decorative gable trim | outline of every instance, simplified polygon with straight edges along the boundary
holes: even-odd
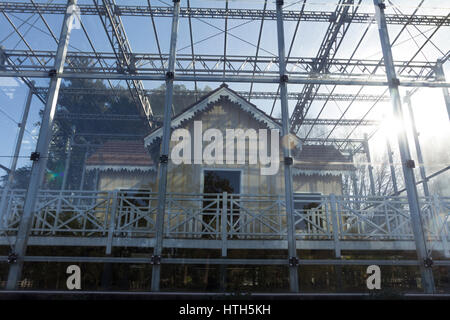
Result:
[[[181,126],[186,121],[190,120],[199,113],[206,111],[213,103],[218,102],[221,98],[226,97],[233,103],[237,105],[241,110],[251,115],[256,121],[264,123],[269,129],[277,129],[281,130],[281,125],[268,115],[259,109],[254,105],[250,103],[236,93],[225,86],[221,86],[220,88],[186,110],[171,120],[171,128],[175,129]],[[150,146],[156,141],[162,138],[162,126],[148,135],[144,140],[145,146]]]
[[[124,171],[131,172],[135,171],[146,172],[156,172],[156,167],[154,166],[134,166],[114,165],[88,165],[90,166],[86,166],[86,171],[92,171],[96,170],[103,171],[110,171],[117,172]]]

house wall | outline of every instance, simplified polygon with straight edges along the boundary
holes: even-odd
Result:
[[[280,144],[279,157],[279,169],[277,174],[273,175],[261,175],[260,164],[222,164],[206,165],[208,164],[175,165],[169,160],[168,187],[168,192],[185,193],[203,193],[203,175],[202,170],[215,169],[235,169],[241,171],[241,194],[266,195],[282,195],[284,191],[284,168],[282,160],[283,156]],[[257,121],[247,113],[243,112],[236,106],[230,103],[224,103],[216,105],[206,112],[202,113],[184,126],[190,133],[193,141],[194,133],[194,121],[202,120],[203,132],[210,128],[220,129],[224,139],[224,149],[223,154],[225,160],[225,135],[226,129],[245,129],[253,128],[257,133],[259,128],[265,128],[264,124]],[[329,193],[341,194],[342,190],[341,177],[329,175],[322,176],[316,175],[309,176],[305,175],[295,175],[293,179],[294,192],[319,192],[323,194],[331,194]],[[170,142],[170,151],[179,142]],[[208,142],[203,142],[203,148],[210,143]],[[235,155],[237,145],[235,142]],[[192,145],[191,153],[194,154]],[[245,158],[248,160],[248,153]]]
[[[342,195],[342,179],[341,175],[325,175],[323,176],[315,174],[316,175],[305,175],[302,174],[293,176],[293,186],[294,192],[305,193],[311,192],[312,193],[320,193],[326,195],[333,193],[337,195]]]
[[[109,191],[123,189],[149,189],[155,191],[152,187],[153,183],[155,179],[155,172],[144,172],[136,170],[134,171],[128,171],[124,170],[120,171],[106,170],[108,171],[101,171],[99,174],[98,186],[98,190],[105,191]]]

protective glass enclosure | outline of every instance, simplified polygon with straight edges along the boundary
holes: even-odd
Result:
[[[11,290],[85,290],[90,291],[247,293],[350,293],[392,297],[410,293],[450,293],[450,158],[449,149],[450,84],[445,75],[450,73],[449,6],[442,1],[370,0],[302,1],[201,1],[38,0],[0,2],[0,170],[0,288]]]

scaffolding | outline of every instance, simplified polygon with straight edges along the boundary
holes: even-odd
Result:
[[[408,15],[392,1],[338,0],[333,11],[306,10],[319,4],[310,1],[261,1],[244,9],[248,2],[241,2],[239,8],[231,8],[233,1],[214,2],[216,7],[192,7],[189,0],[156,6],[150,2],[139,6],[107,0],[78,3],[74,0],[63,3],[32,3],[5,1],[0,2],[0,10],[13,34],[18,36],[25,49],[0,47],[0,77],[19,78],[28,86],[29,91],[8,182],[13,180],[32,97],[36,97],[45,105],[35,151],[31,154],[32,168],[28,190],[12,189],[5,185],[0,206],[2,211],[0,245],[12,244],[11,254],[1,259],[10,263],[6,289],[17,289],[25,262],[57,262],[139,263],[152,265],[151,291],[160,291],[161,268],[166,264],[279,265],[288,266],[290,291],[299,292],[298,268],[304,265],[400,265],[417,267],[420,271],[424,293],[435,293],[433,266],[450,266],[450,260],[432,258],[433,252],[440,252],[444,258],[450,256],[450,198],[430,193],[427,182],[433,177],[447,171],[447,167],[427,177],[411,103],[411,96],[421,88],[441,88],[450,119],[449,83],[445,78],[443,67],[450,57],[450,51],[444,51],[432,40],[438,31],[450,27],[450,7],[444,15],[417,14],[425,1],[408,8]],[[284,195],[276,198],[240,194],[239,203],[228,193],[217,194],[214,214],[197,207],[191,214],[177,208],[188,206],[190,201],[201,201],[203,195],[166,193],[173,99],[176,95],[199,97],[199,83],[235,83],[239,94],[247,98],[266,102],[271,116],[279,105],[282,136],[299,134],[303,144],[331,145],[350,157],[364,155],[369,176],[370,192],[366,195],[361,194],[354,179],[352,195],[321,195],[318,207],[304,216],[296,207],[306,200],[294,193],[292,183],[292,157],[290,147],[283,147]],[[149,205],[144,208],[133,206],[125,210],[122,204],[131,198],[120,191],[102,192],[83,191],[84,169],[80,190],[40,190],[46,167],[53,122],[57,119],[145,122],[148,130],[162,124],[163,131],[158,171],[158,191],[135,195]],[[378,131],[383,119],[370,119],[371,112],[377,104],[390,101],[395,118],[404,120],[400,88],[409,88],[405,100],[410,118],[421,181],[416,182],[414,162],[405,130],[400,130],[397,138],[404,188],[399,191],[390,142],[386,142],[394,194],[383,196],[376,196],[369,142]],[[60,92],[68,94],[126,93],[132,98],[141,115],[94,115],[87,112],[74,114],[56,111]],[[138,53],[133,51],[123,21],[131,17],[150,19],[158,52]],[[26,247],[38,245],[105,247],[105,257],[28,256]],[[196,53],[192,25],[193,19],[200,19],[224,37],[223,53],[210,54]],[[230,54],[229,41],[233,38],[250,43],[232,32],[230,21],[259,23],[255,55]],[[19,27],[32,24],[23,18],[21,26],[16,26],[11,16],[36,16],[46,27],[45,33],[51,35],[55,50],[34,50]],[[300,22],[328,25],[315,57],[295,55]],[[342,259],[342,250],[404,250],[417,252],[417,260],[374,260]],[[289,255],[284,259],[229,259],[226,254],[229,249],[287,249]],[[406,31],[414,41],[409,28],[416,30],[425,40],[409,58],[395,59],[391,50]],[[221,258],[162,258],[163,249],[172,247],[214,249],[221,250]],[[95,48],[82,16],[98,16],[110,49]],[[359,58],[357,54],[372,27],[376,27],[381,56],[376,59]],[[112,256],[112,247],[153,247],[153,256],[146,258]],[[62,80],[97,79],[107,82],[109,89],[61,88]],[[272,21],[276,26],[276,55],[262,47],[264,25]],[[70,50],[71,31],[77,25],[88,41],[90,50]],[[178,53],[180,33],[179,24],[182,19],[188,19],[190,53]],[[335,259],[302,259],[298,250],[333,250]],[[156,91],[164,94],[164,114],[157,116],[151,106],[149,96]],[[164,22],[171,35],[167,53],[162,50],[157,25]],[[348,111],[355,102],[371,103],[360,118],[345,118]],[[346,109],[335,116],[320,117],[327,106],[332,103],[348,102]],[[245,212],[242,225],[234,225],[227,217],[237,204]],[[59,38],[55,35],[47,20],[48,16],[63,16]],[[430,45],[440,54],[435,61],[417,59]],[[272,211],[263,217],[251,207],[251,202],[265,202]],[[361,27],[363,36],[352,38],[353,50],[348,50],[348,40],[355,24]],[[200,228],[194,222],[205,215],[214,216],[207,225]],[[165,83],[165,90],[144,88],[151,81]],[[192,89],[181,91],[173,90],[176,83],[194,84]],[[329,128],[325,136],[314,136],[314,129],[320,126]],[[343,137],[331,134],[344,126],[352,129]],[[353,135],[362,127],[373,130],[361,137]],[[300,234],[295,227],[307,221],[308,230]],[[323,106],[313,115],[313,103],[321,101]],[[287,40],[286,22],[293,31],[291,41]],[[78,212],[68,222],[64,211]],[[382,89],[379,94],[367,93],[366,88]],[[49,85],[36,85],[36,80],[48,79]],[[341,86],[351,87],[353,92],[338,92]],[[398,30],[394,38],[388,29],[388,24]],[[419,195],[417,184],[423,185],[424,196]],[[263,235],[258,233],[263,226],[271,230]],[[119,88],[113,83],[126,82],[126,88]],[[74,131],[69,147],[77,144]],[[175,226],[169,222],[175,218],[183,220]],[[82,227],[69,227],[75,219]],[[102,218],[92,213],[94,209],[102,212]],[[276,219],[285,216],[286,226]],[[432,27],[426,32],[418,27]],[[341,54],[345,46],[349,54]]]

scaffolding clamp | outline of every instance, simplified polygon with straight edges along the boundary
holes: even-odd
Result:
[[[299,259],[296,257],[290,257],[289,260],[289,266],[291,267],[295,267],[299,265]]]
[[[38,161],[39,161],[40,157],[40,153],[38,152],[32,152],[30,156],[30,160],[35,162]]]
[[[432,267],[434,263],[432,257],[428,257],[424,259],[424,264],[425,268],[432,268]]]
[[[405,166],[412,169],[413,168],[415,168],[415,161],[413,160],[406,160],[405,164],[407,165]]]
[[[12,252],[8,255],[8,256],[7,260],[8,264],[12,264],[17,262],[18,256],[16,253]]]
[[[55,78],[57,74],[57,73],[56,69],[52,69],[48,72],[48,76],[51,78]]]
[[[289,166],[293,164],[293,158],[291,157],[285,157],[284,160],[285,165],[289,165]]]
[[[284,0],[277,0],[276,3],[276,5],[280,5],[283,6],[284,4]]]
[[[288,75],[284,74],[285,75],[281,75],[280,78],[280,83],[284,83],[288,82],[289,78]]]
[[[160,163],[168,163],[168,155],[161,155],[160,158]]]
[[[152,255],[150,262],[153,265],[160,265],[161,263],[161,256],[159,255]]]
[[[396,86],[400,86],[400,80],[397,78],[392,78],[390,82],[391,85]]]
[[[381,10],[385,10],[386,8],[386,4],[385,3],[380,1],[378,4],[378,6]]]
[[[166,73],[166,80],[173,80],[174,78],[174,72],[169,71],[167,72]]]

